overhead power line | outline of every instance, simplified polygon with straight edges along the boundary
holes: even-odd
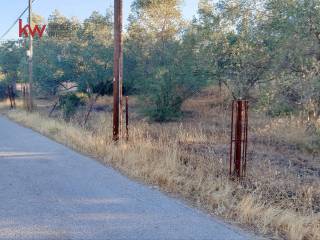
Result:
[[[29,7],[27,6],[24,10],[17,18],[14,22],[8,29],[5,33],[4,31],[4,34],[1,35],[0,40],[4,38],[11,30],[23,15],[27,12]],[[33,0],[32,3],[36,1],[34,0]]]

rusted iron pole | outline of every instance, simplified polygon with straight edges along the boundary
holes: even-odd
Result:
[[[23,102],[23,108],[26,109],[26,87],[24,84],[22,88]]]
[[[232,101],[231,118],[231,132],[230,137],[231,135],[230,140],[231,140],[230,143],[230,150],[229,167],[229,174],[231,177],[232,173],[232,161],[233,153],[232,155],[233,151],[233,134],[234,126],[233,128],[234,124],[234,109],[235,101]]]
[[[118,142],[121,132],[121,120],[122,110],[121,106],[122,102],[122,44],[122,0],[114,0],[114,68],[113,91],[113,140]]]
[[[234,173],[236,176],[236,177],[240,178],[241,174],[241,163],[242,137],[242,101],[237,101],[236,123],[235,136],[235,166]]]
[[[120,41],[119,66],[120,73],[119,71],[119,96],[120,106],[119,119],[120,137],[123,131],[122,127],[123,119],[123,79],[123,49],[122,26],[123,28],[122,23],[122,16],[123,0],[121,0],[121,8],[120,15],[121,13],[120,22],[120,32],[121,30],[120,37]]]
[[[129,100],[127,95],[126,97],[126,139],[128,142],[129,138]]]
[[[243,156],[244,160],[243,167],[243,171],[242,173],[244,177],[246,174],[247,158],[247,154],[248,138],[248,109],[249,105],[247,100],[245,103],[245,117],[244,134],[244,139]]]
[[[248,101],[242,100],[236,100],[238,101],[233,101],[232,105],[231,124],[231,134],[230,151],[229,174],[234,178],[240,179],[245,176],[247,160],[247,155],[248,133]]]
[[[10,108],[13,109],[13,105],[11,93],[10,86],[9,84],[7,87],[7,93],[9,100],[10,104]]]

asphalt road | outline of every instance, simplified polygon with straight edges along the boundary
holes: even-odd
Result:
[[[70,239],[93,240],[97,239],[124,240],[186,240],[190,239],[205,240],[228,240],[253,239],[253,237],[234,227],[229,226],[195,209],[190,208],[181,202],[145,185],[132,181],[111,168],[106,167],[94,160],[73,151],[29,129],[20,126],[6,119],[1,117],[0,122],[0,239],[8,240],[41,239],[46,240],[55,239]]]

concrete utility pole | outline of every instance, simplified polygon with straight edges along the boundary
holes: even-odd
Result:
[[[123,66],[123,60],[122,37],[122,7],[123,5],[122,0],[114,0],[114,68],[113,91],[114,102],[113,107],[113,140],[118,141],[120,137],[121,133],[122,113],[122,88]]]
[[[32,91],[33,73],[33,38],[31,34],[29,32],[29,51],[28,55],[29,59],[29,86],[27,107],[28,111],[32,111],[33,109],[33,96]],[[29,14],[28,18],[30,28],[31,28],[32,20],[32,0],[29,0]]]

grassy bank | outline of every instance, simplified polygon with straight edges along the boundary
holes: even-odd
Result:
[[[248,167],[248,176],[245,181],[240,184],[228,180],[226,159],[228,155],[228,110],[219,110],[208,103],[208,99],[193,99],[186,104],[186,108],[197,110],[192,117],[178,123],[169,123],[163,124],[149,123],[133,116],[130,132],[130,141],[114,144],[111,140],[111,113],[94,113],[87,127],[84,128],[74,122],[67,123],[59,118],[49,118],[40,111],[29,114],[22,110],[6,111],[7,116],[11,119],[35,130],[81,152],[92,155],[104,163],[111,165],[129,176],[159,187],[163,190],[180,196],[216,215],[251,228],[265,234],[271,234],[276,238],[300,240],[313,239],[320,239],[320,177],[319,154],[315,151],[305,151],[300,148],[300,143],[312,142],[308,133],[301,127],[297,128],[297,119],[265,119],[253,113],[251,114],[250,135],[250,157]]]

